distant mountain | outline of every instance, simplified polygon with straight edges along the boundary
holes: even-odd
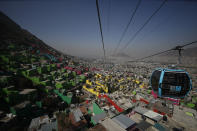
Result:
[[[119,57],[126,58],[130,58],[130,56],[125,53],[121,52],[119,53],[115,53],[117,54],[112,55],[112,57]]]
[[[182,56],[187,57],[197,57],[197,47],[193,47],[191,48],[187,48],[182,51]],[[169,56],[173,57],[174,56],[178,56],[178,51],[171,51],[167,52],[163,54],[159,55],[160,56]]]
[[[32,34],[28,31],[22,28],[7,16],[3,13],[0,10],[0,43],[1,45],[5,45],[9,43],[12,43],[20,45],[22,44],[28,46],[30,46],[34,48],[38,48],[40,51],[45,52],[49,52],[49,50],[54,53],[52,54],[59,55],[60,55],[60,52],[58,51],[46,44],[41,40],[34,35]]]
[[[178,61],[178,55],[179,57],[178,51],[176,51],[172,50],[172,51],[167,52],[156,56],[145,59],[145,61],[152,61],[159,62],[163,63],[161,62],[170,63],[177,63]],[[181,60],[183,64],[197,64],[197,47],[193,47],[191,48],[187,48],[182,51],[182,55]]]
[[[197,57],[197,47],[192,47],[194,48],[188,48],[183,50],[183,56],[193,57]],[[197,44],[196,43],[196,45],[197,45]]]

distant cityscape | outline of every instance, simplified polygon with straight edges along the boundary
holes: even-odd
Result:
[[[175,67],[171,64],[176,64],[177,56],[168,59],[174,59],[174,63],[167,61],[156,61],[164,57],[163,56],[143,61],[126,62],[126,61],[119,62],[114,58],[110,58],[105,61],[102,59],[85,59],[64,54],[52,48],[27,31],[23,29],[2,13],[0,13],[0,26],[1,30],[0,43],[0,105],[0,131],[24,131],[22,130],[34,131],[96,131],[100,130],[105,131],[167,131],[171,130],[176,131],[196,131],[197,127],[197,76],[196,55],[192,60],[184,59],[183,63],[188,63],[184,61],[191,61],[191,64],[183,64]],[[182,99],[166,98],[155,96],[150,84],[150,80],[152,73],[156,68],[180,68],[188,72],[192,81],[192,89],[187,96]]]

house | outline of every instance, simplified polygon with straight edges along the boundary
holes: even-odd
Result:
[[[128,130],[126,131],[133,129],[131,128],[135,128],[136,124],[136,122],[135,122],[125,115],[121,114],[117,116],[113,118],[112,117],[112,121],[113,121],[119,125],[119,126],[125,130]]]
[[[159,122],[163,117],[163,115],[161,115],[158,113],[152,111],[145,108],[140,107],[136,107],[135,109],[134,107],[134,111],[139,114],[146,117],[155,122]]]
[[[113,119],[108,118],[101,122],[101,124],[109,131],[125,131],[125,129],[124,129],[119,125],[112,120]]]
[[[55,121],[48,123],[45,124],[41,126],[41,128],[37,131],[58,131],[57,125],[57,121],[55,119]]]
[[[145,131],[151,128],[153,126],[151,124],[145,121],[141,121],[141,122],[137,124],[136,129],[138,129],[140,131]]]
[[[49,123],[49,119],[48,115],[46,115],[32,119],[28,129],[28,131],[34,131],[40,129],[40,126],[43,124]]]
[[[73,127],[71,128],[76,130],[80,129],[85,128],[87,124],[87,121],[81,117],[82,118],[78,117],[81,115],[77,113],[79,112],[78,111],[74,112],[76,113],[75,116],[73,112],[70,112],[69,115],[69,119],[71,123],[71,125],[69,126]]]
[[[79,122],[83,116],[83,115],[80,109],[78,107],[77,109],[73,111],[73,115],[74,115],[75,122]]]
[[[37,98],[38,94],[37,89],[25,89],[21,91],[20,90],[19,95],[21,95],[23,99],[31,100],[35,100]]]
[[[107,130],[103,125],[99,124],[87,130],[90,131],[107,131]]]
[[[94,125],[96,125],[99,121],[104,120],[105,117],[107,116],[105,112],[101,112],[103,113],[97,114],[91,117],[91,120]]]

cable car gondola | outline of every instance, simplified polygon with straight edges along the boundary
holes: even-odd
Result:
[[[183,70],[169,69],[160,68],[153,71],[150,81],[150,84],[154,93],[155,93],[160,97],[166,97],[179,98],[183,98],[189,93],[192,88],[192,83],[188,73]]]

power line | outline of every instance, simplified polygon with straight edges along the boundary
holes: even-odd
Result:
[[[97,14],[98,14],[99,24],[101,36],[102,42],[102,47],[104,55],[104,59],[106,59],[105,49],[103,35],[102,30],[102,26],[101,22],[100,13],[99,7],[98,0],[96,0]]]
[[[139,30],[135,33],[133,37],[131,37],[131,38],[127,43],[122,49],[123,50],[128,47],[128,46],[136,37],[143,29],[150,21],[153,17],[153,16],[157,14],[158,11],[159,13],[159,10],[163,7],[167,0],[164,0],[159,7],[159,9],[158,7],[156,11],[155,9],[155,11],[147,20]]]
[[[154,54],[149,56],[138,59],[137,58],[137,62],[138,60],[142,60],[148,58],[158,55],[163,54],[163,53],[171,51],[171,50],[172,49],[168,50],[157,53]]]
[[[197,43],[197,41],[192,41],[194,42],[191,42],[187,44],[180,46],[182,49],[184,47],[192,44]]]
[[[130,24],[133,19],[133,18],[136,13],[138,8],[139,8],[141,1],[142,0],[138,0],[138,2],[134,11],[132,14],[130,19],[126,27],[123,32],[119,41],[115,49],[113,54],[115,54],[121,43],[121,42],[123,39],[128,29]]]
[[[112,42],[111,41],[111,38],[110,35],[111,37],[110,33],[111,35],[110,28],[110,24],[111,20],[110,22],[111,15],[110,17],[111,13],[111,0],[108,0],[108,8],[107,21],[107,32],[108,36],[107,39],[108,37],[107,42],[108,43]]]
[[[107,26],[108,28],[107,29],[109,34],[110,25],[110,21],[111,7],[111,0],[108,0],[109,4],[108,2],[108,13],[107,22]]]
[[[188,43],[181,46],[177,46],[173,48],[160,52],[154,54],[141,58],[136,59],[135,61],[143,60],[151,57],[165,53],[173,50],[179,50],[177,51],[184,50],[182,48],[193,44],[197,43],[197,41],[193,41],[193,42]],[[131,62],[133,61],[128,61]]]

